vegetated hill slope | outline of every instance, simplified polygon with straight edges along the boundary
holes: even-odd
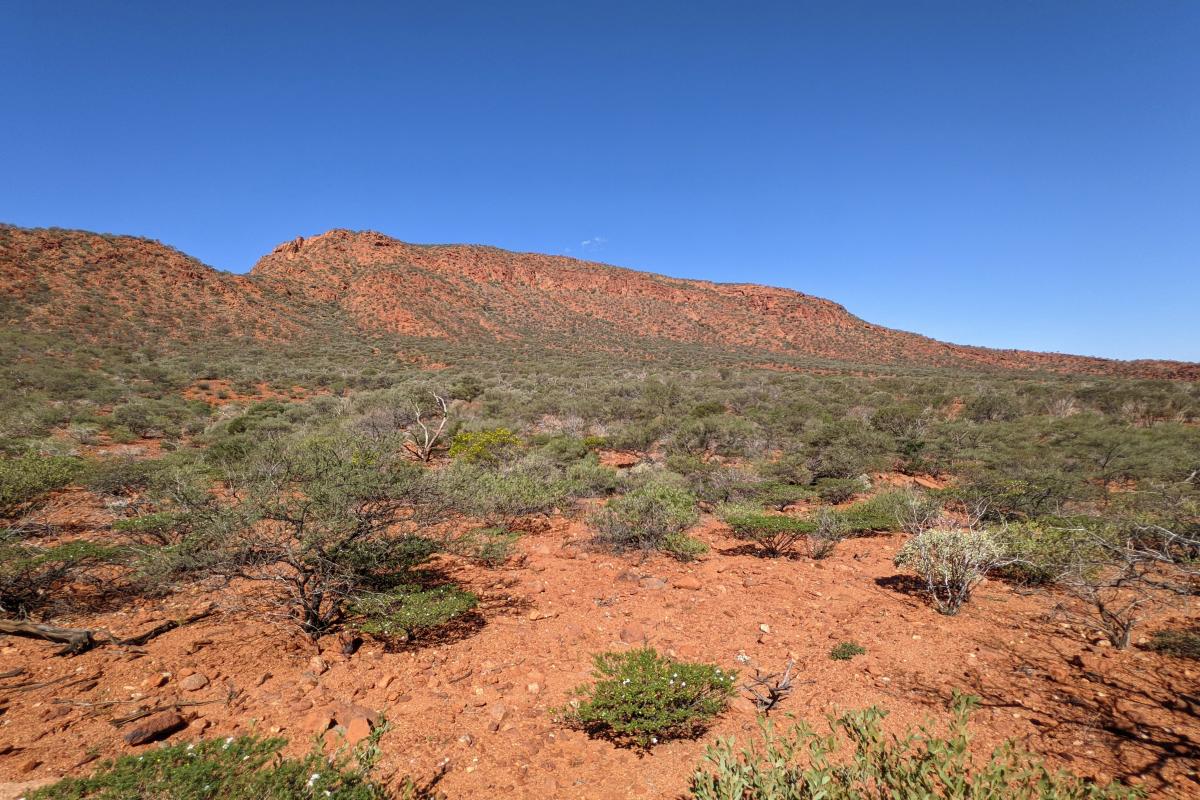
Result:
[[[5,327],[16,326],[37,330],[58,330],[84,341],[141,344],[164,340],[197,340],[215,336],[247,337],[266,341],[292,338],[301,331],[293,311],[265,293],[258,283],[248,278],[218,271],[170,247],[148,239],[57,229],[25,229],[0,225],[0,321]]]
[[[859,364],[1027,370],[1200,380],[1200,365],[1161,361],[1120,362],[1093,358],[959,346],[867,323],[830,301],[786,289],[677,279],[558,256],[516,253],[479,245],[410,245],[377,233],[340,230],[284,243],[259,261],[248,277],[219,272],[163,244],[145,239],[57,229],[25,229],[0,225],[0,318],[6,326],[59,330],[87,340],[142,342],[242,337],[264,342],[292,342],[337,331],[339,335],[434,338],[483,349],[503,340],[561,350],[644,354],[674,343],[769,357],[817,358]]]

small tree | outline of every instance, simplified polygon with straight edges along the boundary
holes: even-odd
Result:
[[[895,558],[896,565],[910,568],[922,579],[940,614],[953,615],[969,600],[973,590],[989,571],[1007,563],[1003,549],[988,532],[958,529],[927,529],[907,541]]]
[[[408,428],[405,449],[423,462],[429,462],[450,419],[449,405],[441,395],[433,394],[437,409],[427,416],[418,402],[412,401],[414,418],[413,425]]]
[[[273,599],[285,608],[288,617],[314,638],[343,621],[348,602],[363,592],[412,582],[412,569],[435,551],[436,543],[412,531],[425,509],[423,470],[392,455],[393,450],[346,438],[313,437],[266,447],[235,479],[235,494],[240,498],[231,515],[209,535],[215,547],[224,551],[217,569],[228,575],[277,585],[281,591]],[[409,532],[393,530],[403,523],[409,524]]]

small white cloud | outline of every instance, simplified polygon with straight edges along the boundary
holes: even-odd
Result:
[[[604,245],[608,241],[606,237],[600,236],[596,236],[589,239],[586,239],[580,242],[580,247],[585,250],[594,249],[598,249]]]

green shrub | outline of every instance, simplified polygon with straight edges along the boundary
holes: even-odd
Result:
[[[723,711],[735,690],[736,672],[725,672],[713,665],[678,662],[661,656],[650,647],[621,653],[609,652],[594,657],[594,684],[578,687],[574,692],[580,699],[574,706],[559,710],[559,715],[566,724],[585,731],[592,736],[609,739],[621,745],[648,748],[664,740],[696,736],[707,727],[711,719]]]
[[[618,551],[637,548],[652,550],[662,549],[668,535],[682,533],[695,524],[699,517],[695,504],[695,497],[685,490],[661,480],[652,480],[626,494],[609,501],[607,505],[591,516],[590,522],[597,529],[600,542]]]
[[[501,565],[511,556],[513,548],[520,534],[503,527],[477,528],[454,541],[454,551],[486,566],[493,567]]]
[[[908,539],[895,558],[895,565],[911,568],[922,581],[940,613],[953,616],[968,601],[973,590],[988,572],[1006,563],[1007,559],[1001,546],[989,532],[957,529],[929,529]]]
[[[841,642],[832,648],[830,652],[829,657],[833,660],[843,661],[852,659],[856,656],[864,654],[867,652],[865,648],[853,642]]]
[[[725,515],[724,520],[731,528],[736,537],[754,543],[764,555],[772,557],[784,556],[790,554],[797,543],[815,531],[817,527],[813,521],[777,514],[737,512]]]
[[[355,626],[360,630],[390,642],[405,642],[415,639],[474,609],[479,599],[472,593],[450,583],[424,590],[418,585],[403,585],[386,592],[373,592],[360,595],[351,604],[350,613],[357,618]]]
[[[1151,634],[1147,648],[1153,651],[1180,658],[1200,660],[1200,626],[1181,630],[1159,630]]]
[[[902,529],[907,508],[905,492],[881,492],[865,500],[835,512],[849,535],[861,535],[879,531],[894,531]]]
[[[567,494],[573,497],[597,497],[611,494],[616,491],[620,484],[620,476],[616,469],[600,464],[594,453],[589,453],[584,458],[567,466],[564,475]]]
[[[927,724],[898,736],[885,732],[880,724],[887,713],[875,707],[829,718],[829,735],[821,735],[801,721],[780,734],[769,722],[762,722],[761,741],[738,750],[734,739],[721,740],[707,751],[703,764],[694,772],[690,786],[692,800],[855,800],[859,798],[892,798],[978,800],[1130,800],[1141,796],[1139,791],[1116,784],[1094,785],[1066,772],[1050,770],[1042,761],[1010,742],[995,749],[985,761],[972,756],[967,722],[977,698],[956,696],[947,733],[941,736]],[[854,752],[848,759],[840,754],[842,741],[848,741]]]
[[[18,458],[0,459],[0,518],[12,517],[30,510],[51,492],[64,487],[72,482],[84,471],[84,461],[70,456],[56,456],[44,457],[34,454],[27,454]]]
[[[706,554],[709,549],[705,543],[685,533],[669,533],[664,538],[660,549],[665,553],[672,556],[680,561],[686,562],[695,560]]]
[[[450,445],[449,454],[451,458],[458,459],[468,463],[495,465],[512,458],[522,445],[521,439],[505,427],[473,432],[461,431],[455,435]]]
[[[385,800],[393,795],[369,777],[373,757],[367,756],[353,766],[343,753],[330,760],[317,748],[301,759],[283,758],[280,753],[287,740],[245,736],[150,748],[102,763],[90,778],[68,778],[25,794],[28,800],[285,800],[314,797],[334,797],[340,800]],[[419,790],[408,781],[401,797],[417,798]]]
[[[814,495],[813,490],[808,487],[774,481],[768,481],[757,485],[753,489],[753,496],[760,502],[781,512],[791,505],[803,501],[811,499]]]
[[[832,504],[839,504],[851,499],[856,494],[864,490],[862,482],[856,478],[822,478],[817,482],[816,487],[817,494],[824,502]]]
[[[1080,535],[1078,529],[1057,527],[1053,524],[1031,523],[1011,523],[997,530],[994,535],[997,541],[1011,560],[996,571],[1000,577],[1025,585],[1048,585],[1053,583],[1075,562],[1078,549],[1089,545],[1091,539]]]

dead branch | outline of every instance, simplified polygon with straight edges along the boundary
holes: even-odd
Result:
[[[783,673],[762,674],[757,668],[754,675],[743,687],[750,695],[758,710],[766,714],[772,710],[790,694],[794,688],[790,677],[795,663],[790,658]]]
[[[58,655],[75,655],[87,651],[96,644],[95,632],[90,630],[65,628],[41,624],[8,620],[0,620],[0,633],[39,639],[66,644],[65,647],[58,651]]]
[[[121,647],[138,647],[165,633],[208,617],[214,612],[214,608],[210,606],[198,612],[181,619],[167,621],[156,626],[150,630],[136,636],[124,639],[118,639],[105,630],[75,629],[21,621],[0,619],[0,634],[21,636],[66,644],[56,655],[78,655],[98,645],[111,644]]]

